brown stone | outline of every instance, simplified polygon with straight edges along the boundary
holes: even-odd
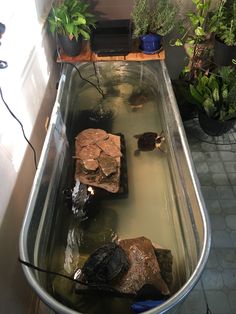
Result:
[[[101,150],[96,144],[92,144],[81,148],[77,153],[76,151],[76,158],[78,158],[84,161],[84,160],[93,159],[97,159],[99,157]]]
[[[152,243],[150,240],[144,237],[139,237],[139,238],[120,240],[118,243],[126,253],[128,257],[130,265],[128,272],[124,274],[124,275],[120,281],[115,287],[118,290],[123,293],[135,293],[139,291],[145,284],[150,284],[157,288],[163,295],[169,295],[170,293],[167,285],[161,276],[160,272],[160,268],[156,257]]]
[[[87,129],[78,134],[75,143],[75,156],[76,160],[75,179],[79,179],[81,183],[101,188],[113,193],[117,193],[119,191],[120,179],[120,165],[121,161],[120,158],[121,154],[120,149],[121,146],[120,141],[120,136],[109,134],[103,130],[97,129]]]

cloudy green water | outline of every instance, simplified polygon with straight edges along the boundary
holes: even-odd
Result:
[[[163,151],[157,150],[142,152],[137,156],[135,152],[137,148],[137,139],[133,136],[145,132],[155,132],[159,133],[164,129],[160,118],[158,94],[149,89],[148,84],[143,83],[140,74],[122,81],[107,77],[107,81],[103,79],[101,85],[106,95],[104,101],[94,88],[89,85],[76,89],[74,83],[71,85],[72,93],[69,100],[73,103],[71,128],[72,132],[71,145],[73,146],[74,135],[86,126],[86,120],[82,114],[85,111],[96,109],[100,102],[104,110],[111,110],[113,114],[113,119],[107,128],[109,132],[123,134],[126,148],[125,154],[128,183],[128,195],[122,198],[103,200],[99,206],[100,210],[84,223],[71,212],[66,212],[62,217],[59,228],[54,232],[59,232],[53,250],[50,268],[71,275],[84,261],[93,250],[93,249],[106,242],[118,238],[123,239],[144,236],[150,239],[153,243],[165,248],[171,249],[174,259],[173,271],[174,279],[173,292],[179,287],[177,266],[181,259],[181,241],[180,232],[176,215],[176,206],[168,159],[169,158],[167,141],[162,147]],[[57,277],[51,281],[54,294],[60,301],[82,313],[95,314],[132,313],[130,307],[132,300],[97,296],[79,295],[74,291],[74,284],[63,278]],[[129,99],[133,92],[142,90],[145,97],[141,98],[142,107],[135,110],[131,107]],[[91,127],[90,122],[86,127]]]

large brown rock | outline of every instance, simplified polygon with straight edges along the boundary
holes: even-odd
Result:
[[[101,188],[113,193],[119,192],[120,182],[121,147],[120,137],[106,132],[106,131],[99,129],[93,129],[89,128],[79,133],[76,138],[75,145],[75,155],[74,157],[76,160],[75,179],[79,179],[81,183]]]
[[[121,240],[118,243],[125,252],[127,254],[130,266],[129,270],[126,272],[119,282],[115,287],[119,291],[123,293],[136,293],[146,284],[152,285],[159,290],[162,294],[168,296],[170,292],[166,283],[163,279],[160,272],[160,268],[155,254],[154,248],[151,241],[143,236],[138,238]]]

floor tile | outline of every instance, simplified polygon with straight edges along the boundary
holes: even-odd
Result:
[[[222,209],[222,210],[225,214],[230,213],[236,213],[236,199],[231,199],[229,200],[219,200],[220,205]]]
[[[206,268],[217,268],[218,270],[219,265],[218,258],[217,260],[216,250],[213,248],[211,248],[209,256],[207,263]]]
[[[224,269],[222,272],[222,276],[225,287],[229,289],[230,290],[236,290],[236,269]],[[235,312],[236,314],[236,311]]]
[[[192,158],[194,162],[201,162],[205,161],[205,154],[202,152],[192,152]]]
[[[211,186],[201,186],[201,189],[204,199],[208,201],[209,200],[215,200],[217,196],[216,188],[215,188]]]
[[[208,164],[207,162],[210,171],[213,173],[225,173],[225,171],[223,163],[219,161],[208,161]]]
[[[216,146],[217,145],[213,144],[202,142],[201,145],[202,151],[209,152],[215,152],[216,150]]]
[[[221,206],[219,200],[214,199],[210,200],[208,200],[206,199],[205,201],[207,209],[210,214],[217,214],[221,213]]]
[[[225,168],[228,173],[236,172],[236,162],[225,162],[224,165]]]
[[[213,215],[213,213],[210,217],[211,224],[212,230],[224,230],[226,227],[225,219],[223,215],[217,214]]]
[[[207,290],[209,289],[210,290],[214,289],[217,290],[223,289],[224,285],[224,284],[221,272],[215,269],[206,269],[204,272],[202,277],[203,279],[204,288]]]
[[[232,240],[230,232],[222,230],[212,230],[212,246],[215,248],[229,248],[233,246]]]
[[[217,194],[219,199],[226,200],[230,200],[230,199],[234,200],[235,198],[235,194],[234,196],[233,190],[231,186],[217,186],[216,188]]]
[[[196,162],[195,164],[196,172],[199,174],[205,174],[209,172],[208,164],[205,162]]]
[[[215,183],[213,184],[221,186],[228,185],[229,185],[229,181],[228,176],[224,173],[213,173],[212,176],[212,183]]]
[[[208,185],[212,186],[213,184],[212,174],[208,173],[200,173],[198,174],[198,178],[199,180],[201,185],[206,185],[210,186]]]
[[[230,312],[230,308],[227,296],[223,291],[211,290],[207,290],[206,293],[207,298],[209,307],[212,313],[215,314],[223,314],[221,313],[229,314]],[[191,313],[190,311],[189,314]],[[200,312],[198,313],[200,314]],[[202,313],[204,313],[203,311]]]
[[[192,291],[184,302],[181,308],[180,314],[194,314],[205,313],[205,308],[206,310],[205,304],[202,302],[201,301],[203,297],[201,291]]]
[[[229,301],[230,309],[232,313],[236,313],[236,290],[231,290],[233,291],[229,291],[229,297],[228,295]]]
[[[228,215],[225,217],[226,225],[231,229],[235,231],[236,231],[236,214],[234,215]]]
[[[216,250],[216,251],[217,258],[221,267],[228,269],[236,269],[236,249],[232,248],[220,248]]]
[[[233,152],[229,151],[225,151],[223,152],[219,152],[219,153],[221,160],[226,161],[235,161],[236,159],[236,154]]]
[[[236,173],[228,173],[228,177],[231,184],[232,185],[234,185],[235,187],[236,183]]]
[[[205,158],[205,160],[209,161],[207,162],[214,161],[218,161],[220,160],[219,153],[214,151],[210,152],[204,152]]]

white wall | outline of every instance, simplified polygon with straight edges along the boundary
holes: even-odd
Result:
[[[46,118],[50,115],[56,93],[56,82],[58,78],[58,65],[51,59],[55,50],[51,36],[43,26],[45,18],[50,7],[50,1],[35,1],[27,0],[23,2],[15,0],[1,3],[0,22],[6,24],[6,31],[1,40],[0,53],[0,59],[8,61],[8,69],[0,69],[0,84],[5,100],[16,116],[20,119],[24,126],[26,134],[37,151],[37,157],[39,158],[46,132],[45,127]],[[32,292],[27,283],[17,260],[18,256],[18,249],[19,235],[26,206],[35,172],[32,152],[23,137],[19,124],[13,119],[0,98],[0,176],[1,180],[0,195],[0,250],[1,254],[0,263],[0,314],[21,314],[31,313],[30,309],[33,298]]]

